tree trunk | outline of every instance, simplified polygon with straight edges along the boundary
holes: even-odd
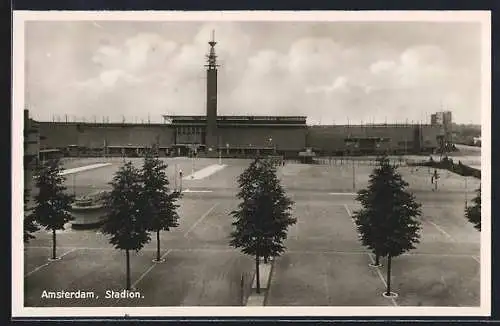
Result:
[[[391,292],[391,259],[391,255],[388,255],[387,268],[387,286],[386,295],[389,296],[390,296]]]
[[[56,260],[56,230],[54,229],[52,229],[52,241],[53,245],[52,250],[52,259]]]
[[[156,260],[159,262],[161,258],[160,255],[160,230],[157,230],[157,255]]]
[[[244,304],[244,300],[245,296],[244,289],[244,274],[241,274],[240,285],[240,302],[243,307]]]
[[[129,251],[130,250],[126,249],[126,289],[129,290],[130,290],[131,286],[130,285],[130,260]]]
[[[260,255],[256,254],[256,261],[255,259],[256,267],[256,291],[259,295],[260,293],[260,279],[259,262],[259,256]]]

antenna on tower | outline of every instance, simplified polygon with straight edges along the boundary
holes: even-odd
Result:
[[[214,70],[219,66],[217,63],[217,56],[215,53],[215,46],[217,43],[215,40],[215,30],[212,30],[212,40],[207,43],[210,45],[210,50],[208,55],[206,55],[207,59],[207,65],[204,65],[210,70]]]

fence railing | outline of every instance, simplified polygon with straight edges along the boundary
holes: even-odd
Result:
[[[333,159],[325,158],[313,158],[313,164],[323,165],[338,166],[346,165],[351,167],[353,164],[357,166],[378,166],[376,159],[351,159],[347,158],[341,159],[337,158]],[[408,165],[408,159],[390,159],[390,161],[393,165],[404,166]]]

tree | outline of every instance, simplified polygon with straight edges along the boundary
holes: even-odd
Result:
[[[474,205],[467,207],[466,206],[466,210],[465,214],[468,221],[472,223],[474,227],[475,228],[479,231],[481,231],[481,187],[479,187],[476,191],[476,197],[474,197],[472,201],[473,201]]]
[[[39,228],[36,224],[34,218],[35,217],[30,214],[31,209],[28,206],[30,196],[30,192],[27,188],[24,191],[24,213],[25,211],[24,218],[24,234],[23,239],[24,243],[28,243],[30,240],[35,238],[36,237],[32,234],[40,229]]]
[[[270,257],[280,256],[285,250],[283,242],[287,237],[287,228],[296,223],[296,218],[291,217],[292,200],[287,197],[276,174],[276,168],[272,161],[257,158],[250,165],[238,178],[239,190],[237,196],[241,201],[237,209],[231,212],[234,229],[231,233],[230,245],[235,248],[241,248],[243,253],[255,256],[257,289],[257,293],[260,293],[259,270],[259,263],[260,257],[264,257],[266,263]]]
[[[142,174],[144,186],[143,193],[145,207],[143,208],[145,217],[148,219],[148,230],[156,232],[157,250],[155,262],[161,262],[160,249],[160,231],[164,230],[169,232],[170,228],[179,226],[178,220],[179,216],[176,209],[180,206],[176,202],[181,196],[181,192],[170,192],[169,187],[169,182],[165,170],[167,167],[157,156],[153,156],[151,152],[147,152],[143,162]]]
[[[396,167],[390,164],[386,155],[377,159],[378,165],[370,176],[369,184],[367,188],[359,191],[356,199],[361,203],[362,208],[354,213],[353,216],[362,244],[372,250],[377,257],[376,264],[378,265],[379,257],[388,257],[387,276],[387,287],[385,295],[391,296],[390,285],[391,258],[396,257],[409,250],[415,249],[415,245],[419,243],[421,224],[417,218],[421,215],[421,205],[415,201],[415,196],[405,190],[408,185],[397,171]]]
[[[56,256],[56,230],[63,230],[65,224],[74,219],[70,213],[71,205],[73,201],[73,196],[66,194],[66,187],[63,185],[66,178],[61,173],[63,169],[61,163],[58,159],[45,161],[35,172],[36,180],[36,186],[39,190],[35,198],[35,205],[25,222],[31,223],[34,222],[52,231],[52,239],[53,247],[51,260],[59,259]]]
[[[106,196],[106,205],[108,212],[108,218],[102,228],[103,233],[110,236],[110,242],[116,249],[125,250],[126,256],[126,290],[131,290],[130,277],[130,250],[140,251],[146,243],[150,242],[150,237],[147,231],[147,219],[145,219],[143,212],[144,203],[141,195],[143,191],[143,186],[141,182],[141,175],[138,169],[133,166],[131,162],[126,162],[115,174],[110,184],[112,188],[111,192]]]

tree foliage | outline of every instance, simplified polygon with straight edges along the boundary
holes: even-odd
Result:
[[[481,231],[481,188],[479,187],[476,191],[476,196],[472,199],[473,204],[472,206],[468,206],[466,209],[465,215],[468,221],[472,223],[474,227],[475,228],[479,231]]]
[[[117,249],[138,251],[151,240],[147,231],[148,225],[147,220],[144,216],[143,211],[144,206],[142,193],[143,188],[140,171],[133,166],[131,162],[127,162],[118,170],[110,183],[112,189],[106,199],[106,204],[108,212],[108,218],[102,228],[103,233],[110,235],[110,243]]]
[[[39,228],[35,221],[34,216],[30,214],[31,209],[28,205],[30,197],[30,192],[27,188],[24,191],[24,229],[23,227],[24,232],[23,239],[24,243],[28,243],[30,240],[35,238],[36,237],[32,234],[39,230]]]
[[[421,205],[415,201],[415,196],[405,190],[408,185],[397,171],[396,167],[390,164],[387,156],[377,158],[378,166],[370,176],[368,188],[358,191],[357,199],[363,207],[354,213],[353,216],[362,244],[370,249],[378,256],[388,256],[395,257],[409,250],[414,249],[420,240],[421,222],[417,219],[421,214]]]
[[[182,195],[178,192],[171,192],[169,188],[169,183],[166,172],[167,165],[158,158],[149,154],[145,157],[142,170],[143,182],[144,186],[143,190],[144,204],[145,202],[144,212],[148,219],[148,229],[152,231],[164,230],[168,232],[171,228],[179,226],[179,216],[176,209],[180,206],[176,202]]]
[[[35,173],[36,181],[35,185],[38,189],[38,194],[35,195],[35,204],[33,208],[25,221],[25,233],[27,220],[33,226],[34,222],[52,231],[52,259],[56,259],[56,230],[63,230],[65,224],[74,219],[70,212],[73,196],[69,195],[65,193],[66,189],[64,185],[65,177],[61,174],[63,169],[61,163],[58,159],[53,159],[45,162],[38,167]]]
[[[36,186],[39,192],[34,196],[35,204],[28,218],[49,230],[63,230],[65,224],[74,219],[70,213],[71,205],[74,197],[65,193],[66,187],[64,186],[65,178],[61,173],[63,169],[59,160],[55,159],[46,161],[37,169],[35,174],[36,178]]]
[[[144,206],[143,211],[145,217],[148,221],[148,230],[157,233],[157,260],[160,260],[160,253],[159,232],[163,230],[167,231],[179,225],[179,216],[177,210],[179,206],[176,202],[181,196],[181,192],[171,192],[169,188],[169,182],[166,173],[167,165],[163,162],[151,152],[148,152],[145,157],[142,169],[142,175],[144,188],[142,193]]]
[[[257,158],[250,165],[238,178],[239,190],[237,196],[241,201],[237,209],[231,212],[234,230],[231,234],[230,246],[241,249],[243,253],[260,257],[275,257],[281,255],[285,250],[284,241],[287,237],[287,228],[296,223],[296,218],[292,217],[291,210],[294,203],[286,194],[276,174],[276,169],[272,161]]]

